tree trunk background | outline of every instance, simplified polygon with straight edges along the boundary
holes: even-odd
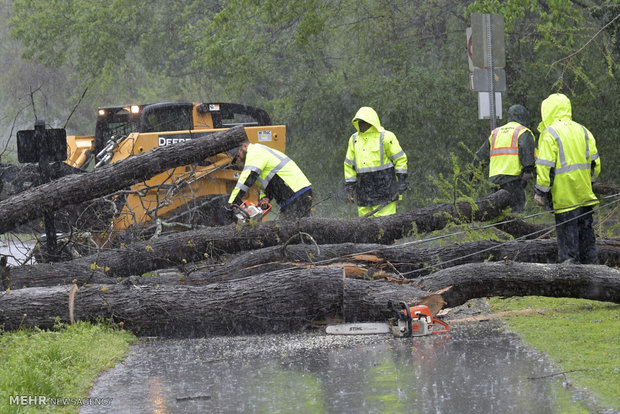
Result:
[[[74,175],[68,175],[43,185],[25,191],[0,202],[0,233],[10,231],[18,225],[39,217],[44,210],[54,210],[70,204],[76,204],[106,195],[130,186],[171,168],[201,161],[208,157],[231,149],[241,144],[247,138],[244,127],[236,127],[209,135],[207,138],[194,139],[173,145],[158,148],[152,151],[130,157],[122,161],[101,167],[91,172]]]

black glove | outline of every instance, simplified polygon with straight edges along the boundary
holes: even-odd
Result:
[[[397,186],[398,194],[401,195],[408,189],[406,181],[407,177],[407,174],[396,174],[397,180],[398,178]]]
[[[352,203],[355,202],[356,184],[355,182],[345,182],[345,188],[347,200]]]
[[[263,197],[259,202],[259,207],[263,210],[265,211],[266,210],[269,208],[269,204],[270,200],[268,197]]]

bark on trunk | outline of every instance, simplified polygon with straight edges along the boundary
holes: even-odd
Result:
[[[22,289],[0,294],[0,324],[6,329],[29,327],[51,328],[58,317],[63,321],[70,321],[70,308],[75,319],[92,321],[102,317],[109,318],[140,335],[189,337],[234,334],[276,333],[298,331],[319,323],[341,321],[382,321],[391,316],[387,306],[388,300],[406,302],[410,305],[427,304],[435,315],[443,305],[456,306],[476,297],[533,295],[582,298],[620,303],[620,272],[602,265],[560,265],[499,262],[468,264],[445,269],[409,284],[400,284],[344,278],[342,268],[299,269],[273,272],[242,279],[199,286],[118,284],[112,285],[91,285],[79,288],[70,286]]]
[[[593,189],[594,193],[600,196],[601,195],[616,195],[620,194],[620,186],[612,184],[607,184],[596,182],[597,183],[593,183]]]
[[[530,264],[508,261],[492,263],[475,263],[462,265],[442,270],[418,280],[414,283],[421,289],[440,293],[449,307],[458,306],[473,298],[496,296],[526,296],[530,295],[579,298],[620,303],[620,271],[601,265]]]
[[[224,152],[240,145],[246,138],[245,128],[237,127],[209,135],[208,139],[197,139],[159,148],[149,152],[130,157],[120,162],[105,166],[84,174],[66,176],[48,183],[25,191],[0,202],[0,234],[13,229],[18,225],[39,217],[44,210],[54,210],[69,204],[76,204],[109,194],[149,178],[168,169],[200,161],[218,153]]]
[[[508,218],[502,222],[496,224],[496,228],[511,235],[516,239],[522,239],[529,240],[555,237],[555,229],[552,224],[529,223],[520,219]]]
[[[100,317],[108,318],[139,335],[198,337],[214,335],[270,333],[298,331],[318,322],[339,320],[352,321],[386,320],[390,316],[386,301],[406,301],[409,305],[428,304],[434,314],[444,305],[441,296],[420,290],[410,285],[396,285],[388,283],[345,279],[341,268],[305,269],[269,273],[236,281],[217,283],[204,286],[141,286],[129,284],[91,285],[79,288],[70,299],[72,286],[61,286],[15,290],[0,296],[0,324],[6,329],[29,327],[52,328],[57,317],[68,323],[71,302],[75,319],[93,321]]]
[[[12,288],[43,286],[71,283],[74,279],[94,283],[99,282],[98,277],[110,277],[115,278],[141,274],[155,270],[199,261],[226,252],[232,253],[288,243],[299,243],[303,234],[310,235],[315,243],[382,243],[389,244],[409,234],[414,227],[419,231],[430,231],[442,228],[451,220],[486,220],[497,216],[509,203],[509,193],[501,190],[475,202],[475,209],[467,201],[456,205],[442,204],[386,217],[348,219],[305,218],[295,222],[272,221],[241,226],[233,225],[168,234],[147,242],[135,243],[123,249],[104,251],[98,254],[63,263],[22,266],[13,272]]]
[[[268,271],[312,264],[327,265],[333,263],[349,263],[360,266],[368,272],[378,271],[400,274],[409,279],[427,275],[438,270],[467,263],[508,260],[520,262],[557,263],[557,240],[504,241],[482,241],[456,244],[439,248],[423,248],[419,244],[386,246],[375,244],[355,244],[349,243],[334,245],[300,245],[288,246],[284,249],[280,246],[261,249],[243,254],[214,270],[188,272],[187,277],[175,280],[180,283],[203,283],[210,280],[241,278]],[[620,241],[611,239],[597,240],[597,249],[600,263],[610,266],[620,266]]]

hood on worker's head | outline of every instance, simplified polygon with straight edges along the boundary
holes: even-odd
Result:
[[[568,97],[560,93],[552,94],[541,103],[541,121],[538,127],[538,131],[541,133],[555,121],[563,118],[572,119],[572,110],[571,103]]]
[[[383,131],[378,115],[375,110],[370,107],[361,107],[357,112],[355,116],[352,121],[355,128],[359,133],[359,129],[358,120],[362,120],[368,123],[379,131]]]
[[[524,126],[528,127],[530,120],[530,114],[526,107],[520,104],[516,104],[511,106],[508,110],[508,116],[507,118],[508,122],[516,122]]]

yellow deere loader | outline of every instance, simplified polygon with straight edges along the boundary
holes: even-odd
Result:
[[[245,105],[228,103],[185,103],[173,102],[98,108],[95,136],[67,136],[67,164],[75,168],[86,170],[118,162],[134,155],[150,151],[156,148],[200,137],[238,125],[243,125],[251,142],[260,143],[284,152],[286,141],[286,127],[282,125],[272,125],[269,116],[264,110]],[[232,164],[234,154],[220,153],[198,164],[186,165],[171,169],[137,184],[114,200],[117,212],[113,216],[112,233],[120,233],[131,227],[142,228],[154,225],[157,218],[172,222],[189,222],[210,225],[228,224],[232,218],[222,209],[240,174],[241,166]],[[256,201],[258,194],[254,189],[249,193],[250,201]],[[110,233],[104,238],[110,240]]]

